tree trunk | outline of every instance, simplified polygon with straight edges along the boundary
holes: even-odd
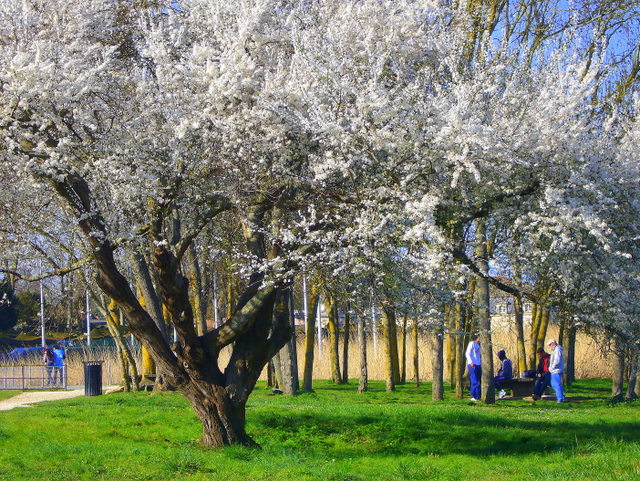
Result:
[[[397,340],[395,317],[394,309],[392,304],[386,302],[382,304],[383,324],[383,334],[385,349],[385,371],[387,391],[394,391],[399,378]]]
[[[550,317],[550,307],[546,304],[540,306],[539,310],[541,311],[540,316],[540,320],[538,328],[535,350],[533,351],[537,352],[537,349],[545,349],[545,340],[549,323]]]
[[[342,366],[342,379],[343,383],[348,383],[349,378],[348,371],[349,348],[350,334],[350,303],[347,303],[345,314],[344,327],[343,347]]]
[[[413,321],[412,332],[413,356],[414,378],[414,382],[416,387],[420,387],[419,364],[419,360],[418,337],[418,322],[417,318]]]
[[[317,311],[319,298],[317,285],[313,284],[311,287],[308,312],[307,313],[305,336],[305,352],[304,361],[303,384],[302,391],[309,393],[313,392],[312,384],[313,380],[314,348],[315,342],[315,335]]]
[[[402,354],[401,355],[401,363],[400,382],[404,384],[406,381],[406,376],[407,346],[407,316],[406,313],[403,317],[402,325],[401,342],[402,349],[401,350]]]
[[[292,348],[292,344],[296,339],[292,336],[273,358],[276,377],[277,377],[279,388],[285,395],[295,395],[299,388],[299,381],[297,377],[297,370],[296,366],[297,360],[294,356],[294,352]],[[291,288],[279,290],[276,296],[273,315],[274,317],[274,326],[283,325],[290,327],[289,300],[291,293]]]
[[[493,357],[491,333],[490,300],[489,284],[486,277],[489,273],[486,225],[486,219],[481,219],[477,222],[476,235],[476,257],[482,276],[477,276],[476,293],[476,299],[478,323],[481,339],[481,354],[482,360],[481,364],[482,370],[481,399],[486,404],[493,404],[495,400]]]
[[[518,363],[518,376],[527,369],[525,344],[524,335],[524,317],[523,304],[521,296],[514,296],[514,316],[516,332]]]
[[[625,398],[628,400],[632,400],[637,398],[636,389],[638,374],[639,374],[640,358],[639,353],[637,348],[632,347],[631,349],[629,361],[629,379],[628,386]]]
[[[612,388],[611,393],[612,397],[622,396],[624,387],[624,378],[625,368],[624,349],[622,343],[616,340],[614,344],[613,355],[613,365]]]
[[[207,330],[205,308],[205,304],[203,299],[202,284],[202,276],[199,262],[197,256],[196,245],[192,243],[187,252],[186,260],[188,264],[190,283],[190,290],[194,314],[197,333],[199,335],[203,335]]]
[[[455,332],[455,316],[450,305],[445,305],[444,311],[448,329],[445,330],[449,332],[443,342],[444,344],[443,348],[444,350],[443,357],[447,367],[447,373],[451,389],[454,389],[455,381],[455,335],[452,333]]]
[[[564,374],[564,381],[567,386],[575,381],[575,349],[577,332],[577,328],[573,325],[568,328],[567,335],[567,342],[566,346],[562,346],[565,348],[565,354],[566,366]]]
[[[443,331],[442,327],[437,327],[431,334],[432,360],[432,400],[437,401],[442,401],[444,393],[443,380],[444,376],[443,353]]]
[[[339,343],[338,320],[337,307],[335,297],[330,293],[326,293],[324,297],[325,301],[325,308],[327,312],[328,320],[329,347],[330,355],[330,366],[331,376],[334,383],[338,384],[342,384],[339,361]]]
[[[366,317],[361,312],[357,319],[358,331],[359,354],[360,372],[358,388],[358,393],[362,393],[368,391],[368,382],[367,359],[366,332]]]
[[[528,369],[536,369],[537,363],[537,337],[540,319],[540,309],[538,304],[532,301],[531,322],[531,329],[529,337],[529,356]]]
[[[188,387],[182,390],[202,424],[203,428],[201,444],[208,448],[220,448],[231,445],[238,444],[252,447],[257,445],[247,434],[245,430],[245,404],[238,405],[232,402],[224,387],[215,385],[211,386],[192,383]]]
[[[461,333],[464,331],[465,317],[465,309],[459,301],[455,305],[454,311],[455,319],[455,334],[454,370],[455,391],[457,399],[463,399],[464,395],[464,368],[466,364],[464,357],[464,337]]]

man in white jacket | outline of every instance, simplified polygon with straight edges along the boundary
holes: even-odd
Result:
[[[465,353],[468,366],[470,382],[470,392],[472,401],[476,401],[480,399],[481,393],[481,378],[482,374],[481,367],[481,352],[478,335],[475,334],[471,336],[471,340],[468,345]]]
[[[554,338],[548,344],[552,349],[549,363],[550,381],[552,388],[556,394],[557,403],[565,402],[565,398],[562,383],[562,377],[564,369],[564,360],[563,349]]]

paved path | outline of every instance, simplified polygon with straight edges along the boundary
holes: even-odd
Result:
[[[73,398],[84,394],[84,389],[73,389],[75,390],[59,391],[42,391],[24,392],[5,400],[0,401],[0,411],[9,410],[18,407],[27,407],[34,403],[67,399]]]

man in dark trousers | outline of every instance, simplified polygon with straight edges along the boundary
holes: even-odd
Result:
[[[534,392],[532,396],[534,400],[540,399],[550,382],[550,376],[549,366],[550,356],[543,348],[539,348],[537,352],[539,359],[536,374],[536,380],[534,386]]]
[[[506,357],[506,353],[505,350],[498,351],[497,356],[501,362],[501,364],[496,376],[494,379],[496,389],[500,389],[500,381],[507,380],[512,380],[513,374],[512,361]],[[505,390],[501,390],[498,395],[499,399],[503,398],[506,394]]]

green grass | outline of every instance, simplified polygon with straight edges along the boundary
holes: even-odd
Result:
[[[21,393],[23,391],[9,390],[0,390],[0,401],[8,399]]]
[[[340,387],[327,382],[316,382],[317,393],[294,397],[268,396],[268,390],[260,384],[248,403],[248,432],[263,446],[259,451],[237,447],[216,451],[203,451],[195,441],[200,435],[200,425],[186,402],[178,395],[119,394],[38,404],[32,408],[0,412],[0,479],[5,480],[210,480],[233,481],[266,480],[313,480],[346,481],[373,480],[548,480],[613,481],[640,480],[640,402],[605,405],[609,391],[608,381],[581,381],[570,387],[567,395],[586,399],[562,405],[551,402],[499,401],[495,406],[486,406],[448,398],[444,403],[430,401],[430,387],[400,386],[397,393],[384,393],[382,382],[371,382],[372,392],[361,395],[355,394],[355,382]]]

